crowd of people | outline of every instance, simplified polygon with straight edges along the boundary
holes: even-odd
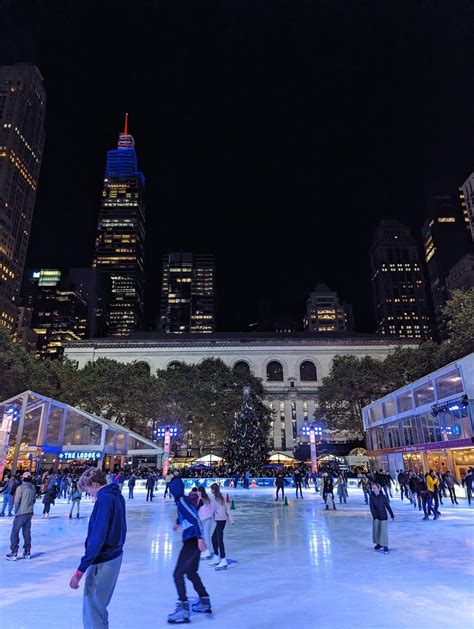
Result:
[[[29,471],[14,476],[6,475],[0,487],[3,497],[1,516],[14,516],[7,560],[16,561],[20,545],[20,531],[24,541],[24,559],[31,559],[31,520],[38,495],[42,498],[44,518],[48,518],[51,507],[59,497],[71,504],[69,518],[78,517],[83,493],[95,502],[89,520],[85,552],[70,582],[70,588],[77,589],[84,574],[83,624],[86,629],[109,625],[107,608],[113,594],[120,570],[126,533],[126,514],[123,487],[128,487],[128,498],[133,501],[136,479],[145,479],[146,501],[153,500],[160,475],[156,470],[138,469],[126,472],[120,469],[104,472],[95,467],[89,467],[78,478],[73,469],[33,476]],[[199,575],[200,559],[208,559],[209,565],[217,571],[226,570],[228,565],[224,541],[225,524],[234,522],[228,500],[223,496],[219,482],[211,483],[210,494],[196,476],[196,484],[186,496],[183,471],[171,471],[164,476],[165,486],[163,496],[173,498],[177,508],[175,530],[182,528],[182,546],[173,575],[178,597],[177,609],[168,616],[168,624],[181,624],[189,622],[191,612],[212,614],[210,596]],[[439,505],[449,498],[453,506],[458,504],[456,489],[459,484],[450,470],[443,473],[432,470],[425,474],[413,471],[398,470],[395,477],[381,469],[372,473],[361,472],[356,476],[373,519],[372,536],[375,550],[389,553],[387,517],[395,518],[390,501],[395,490],[411,506],[424,512],[424,521],[432,515],[435,521],[440,517]],[[344,471],[327,466],[315,473],[302,465],[293,469],[274,467],[275,500],[285,499],[285,486],[295,489],[295,499],[303,499],[303,487],[320,493],[326,509],[336,510],[336,495],[340,505],[348,504],[348,477]],[[233,474],[234,487],[248,488],[251,476],[250,470]],[[474,469],[470,467],[462,481],[471,505]],[[190,606],[186,593],[185,576],[190,581],[199,597],[198,601]]]

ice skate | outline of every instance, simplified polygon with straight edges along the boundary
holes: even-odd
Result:
[[[386,554],[390,553],[389,552],[389,551],[388,547],[384,547],[383,549],[383,553]]]
[[[17,559],[17,553],[10,552],[10,553],[6,555],[6,559],[9,561],[16,561]]]
[[[208,614],[212,613],[211,605],[209,597],[200,597],[199,602],[192,605],[192,611],[200,613],[208,613]]]
[[[209,561],[208,565],[213,566],[214,566],[220,563],[220,559],[219,556],[214,554],[212,559]]]
[[[226,558],[222,558],[216,567],[215,570],[217,571],[226,570],[228,565],[227,559]]]
[[[189,609],[189,601],[178,601],[176,607],[175,612],[169,615],[168,616],[168,624],[184,624],[190,622],[189,617],[190,614]]]
[[[31,558],[31,553],[29,552],[24,552],[23,554],[23,558],[27,560],[30,560]]]
[[[375,544],[374,550],[378,550],[383,547],[379,544],[377,544],[376,546]]]
[[[326,510],[329,510],[329,506],[327,504],[325,507]]]

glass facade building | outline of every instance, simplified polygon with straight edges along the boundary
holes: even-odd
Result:
[[[107,303],[108,315],[108,335],[125,336],[142,327],[144,310],[144,252],[145,230],[144,176],[138,169],[137,160],[133,138],[128,132],[128,119],[126,115],[124,132],[120,133],[117,149],[108,151],[98,225],[93,266],[108,277],[110,285],[110,296]]]
[[[213,255],[184,253],[171,253],[163,257],[163,271],[160,327],[164,333],[212,333],[215,328],[214,279],[214,259]]]
[[[433,469],[443,472],[450,469],[460,481],[470,466],[474,466],[474,352],[467,356],[374,402],[363,409],[363,420],[369,454],[376,467],[389,468],[393,474],[398,469],[411,469],[426,472]]]
[[[43,85],[43,78],[36,66],[20,63],[0,67],[0,324],[12,332],[17,318],[18,300],[23,276],[37,190],[45,137],[44,123],[46,94]]]
[[[0,433],[0,479],[5,471],[28,470],[36,473],[46,470],[57,470],[64,466],[92,464],[105,469],[113,469],[115,464],[123,465],[129,462],[149,462],[160,468],[162,449],[153,442],[115,423],[93,415],[53,399],[48,398],[31,391],[27,391],[0,404],[0,417],[2,422]]]

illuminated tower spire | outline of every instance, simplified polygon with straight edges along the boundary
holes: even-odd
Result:
[[[133,136],[128,133],[128,113],[125,114],[124,131],[119,134],[118,147],[120,149],[127,149],[134,148],[134,140]]]

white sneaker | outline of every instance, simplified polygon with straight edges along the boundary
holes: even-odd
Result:
[[[226,558],[222,558],[219,563],[216,567],[216,570],[221,570],[227,568],[228,564],[228,563]]]
[[[213,565],[218,566],[216,565],[220,563],[220,559],[219,556],[214,554],[212,559],[211,560],[208,564],[208,565],[213,566]]]

